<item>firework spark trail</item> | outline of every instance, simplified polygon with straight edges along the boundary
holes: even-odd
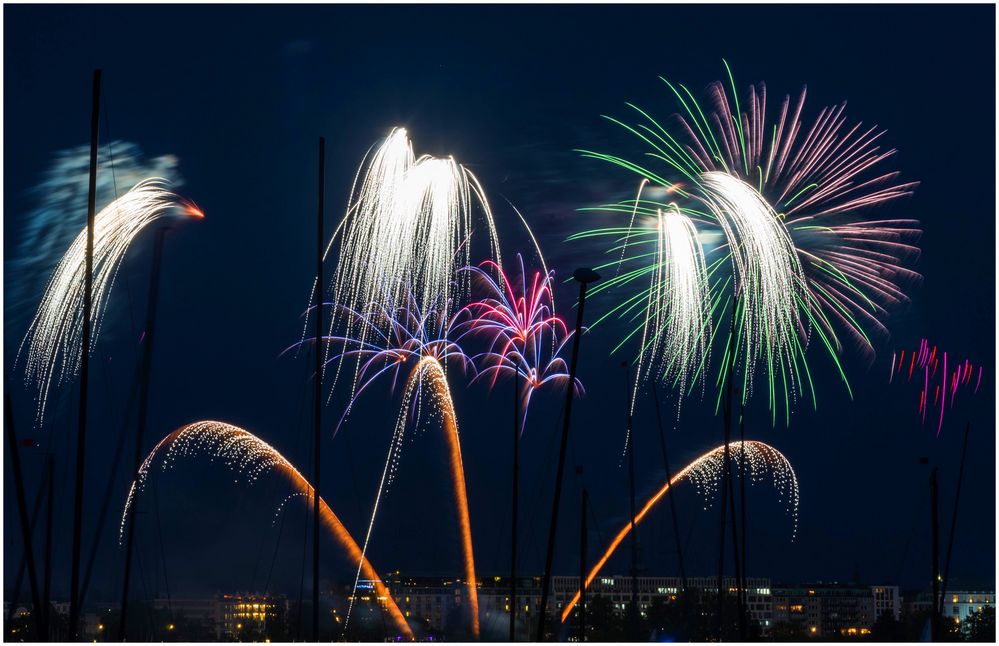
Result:
[[[29,192],[34,205],[25,215],[13,238],[15,242],[13,253],[5,258],[4,265],[9,287],[4,296],[5,322],[10,326],[12,318],[34,314],[38,294],[43,292],[48,279],[61,255],[72,243],[78,233],[78,219],[72,215],[86,213],[90,148],[89,144],[55,152],[41,179]],[[118,197],[118,186],[127,188],[149,177],[164,178],[173,188],[182,185],[183,181],[178,169],[179,161],[175,155],[145,156],[138,144],[112,139],[98,149],[98,168],[112,168],[113,172],[100,172],[96,178],[96,204],[107,204]]]
[[[749,396],[754,365],[764,361],[774,422],[782,388],[786,410],[796,390],[806,389],[817,404],[805,355],[810,338],[818,337],[849,392],[850,387],[839,358],[843,348],[842,330],[870,361],[875,353],[869,331],[888,336],[883,320],[890,309],[908,301],[902,286],[921,277],[905,265],[918,255],[919,222],[903,219],[864,219],[863,211],[910,195],[918,183],[898,181],[898,173],[879,170],[896,151],[881,149],[882,130],[847,123],[844,104],[822,110],[810,126],[803,121],[804,90],[795,103],[785,96],[773,123],[768,122],[766,89],[763,83],[750,87],[742,105],[730,70],[727,84],[715,83],[709,87],[709,105],[702,106],[688,88],[663,79],[679,103],[678,127],[667,127],[636,106],[628,104],[640,118],[635,125],[607,117],[650,146],[649,158],[664,162],[666,173],[611,154],[582,150],[583,155],[605,161],[640,175],[643,180],[676,196],[682,212],[700,223],[725,229],[726,241],[708,253],[733,257],[733,276],[717,270],[724,257],[708,262],[712,283],[711,311],[720,318],[726,308],[738,309],[739,327],[743,399]],[[627,259],[644,265],[601,286],[622,285],[645,275],[656,256],[641,246],[653,244],[654,232],[640,233],[632,244],[630,228],[584,231],[570,239],[602,235],[625,236],[625,245],[638,251]],[[603,208],[617,213],[651,217],[667,204],[640,198]],[[730,289],[733,278],[761,293],[746,289],[743,295],[758,302],[735,304],[720,293]],[[641,298],[633,295],[614,310],[627,317],[643,306]],[[756,268],[747,265],[739,250],[764,252],[751,258]],[[719,382],[724,384],[728,361],[722,364]]]
[[[449,444],[452,481],[459,521],[473,632],[479,634],[478,605],[470,522],[456,416],[447,382],[445,365],[455,362],[461,370],[475,374],[475,363],[451,337],[458,315],[449,318],[441,313],[450,310],[450,302],[439,297],[427,307],[421,307],[411,290],[405,290],[405,305],[389,311],[383,302],[364,314],[344,309],[355,320],[355,328],[368,334],[355,337],[329,337],[330,345],[342,345],[343,351],[331,357],[327,362],[340,362],[349,356],[358,359],[358,384],[338,427],[342,424],[357,398],[371,385],[389,375],[395,387],[406,365],[413,365],[405,382],[403,399],[379,484],[361,554],[365,555],[369,546],[381,500],[393,482],[399,466],[406,428],[420,426],[423,392],[429,389],[432,405],[431,409],[440,413],[443,430]],[[344,624],[345,631],[350,620],[353,604],[352,599]],[[360,578],[360,570],[354,581],[354,598]]]
[[[709,341],[712,330],[709,305],[709,285],[704,254],[693,222],[674,208],[667,212],[657,211],[657,234],[656,255],[645,313],[635,386],[631,404],[633,409],[639,380],[655,375],[674,382],[681,392],[685,392],[691,373],[706,365],[709,355]]]
[[[412,420],[411,409],[423,395],[425,385],[429,391],[432,402],[432,409],[440,413],[443,432],[448,442],[454,501],[459,520],[466,586],[468,594],[473,636],[477,639],[480,632],[476,578],[471,528],[460,440],[454,408],[443,365],[435,356],[426,355],[414,366],[407,381],[399,414],[377,492],[361,554],[367,553],[381,499],[394,477],[400,462],[402,445],[406,429],[411,426],[419,425],[419,419]],[[357,587],[362,572],[359,566],[354,585],[354,589],[345,620],[345,631],[350,619]]]
[[[571,335],[562,319],[555,313],[552,292],[553,272],[534,272],[529,284],[522,257],[518,254],[520,271],[519,280],[511,278],[496,262],[485,261],[478,267],[464,267],[483,287],[486,295],[459,311],[454,327],[458,343],[468,335],[484,337],[489,341],[485,351],[471,358],[481,366],[474,380],[487,379],[491,389],[501,376],[519,376],[522,390],[520,432],[524,431],[530,401],[535,391],[547,385],[564,386],[569,378],[566,364],[561,354]],[[575,386],[579,395],[584,390],[578,380]]]
[[[55,269],[26,335],[18,351],[18,361],[23,350],[27,350],[25,362],[25,382],[38,388],[36,416],[38,423],[42,422],[53,381],[58,385],[78,372],[81,361],[82,329],[87,231],[85,227],[78,235]],[[94,227],[93,292],[93,340],[98,337],[116,275],[130,245],[146,227],[178,209],[188,216],[202,218],[202,211],[164,188],[165,180],[154,178],[139,182],[128,192],[96,214]]]
[[[937,346],[930,346],[928,339],[923,338],[920,342],[919,349],[909,353],[908,369],[904,369],[906,350],[893,354],[889,382],[893,381],[896,375],[905,377],[907,383],[912,381],[914,374],[921,383],[922,388],[919,395],[918,410],[922,423],[926,422],[926,416],[930,406],[939,404],[937,435],[941,432],[946,409],[953,408],[957,393],[962,387],[966,390],[971,390],[971,394],[977,394],[983,374],[983,366],[973,364],[967,359],[963,362],[951,363],[952,369],[948,371],[948,352],[938,352]],[[929,396],[932,379],[935,394],[931,403]],[[972,380],[975,384],[972,390]]]
[[[781,501],[787,505],[787,511],[792,515],[796,534],[799,497],[798,482],[791,464],[778,450],[764,443],[756,441],[732,442],[729,449],[732,453],[743,450],[744,444],[747,474],[754,483],[762,479],[764,473],[770,473],[774,487]],[[634,525],[638,525],[658,502],[676,485],[685,479],[693,481],[698,490],[705,495],[720,484],[724,467],[725,446],[720,446],[694,460],[677,473],[652,496],[635,516]],[[585,588],[589,586],[631,530],[632,524],[629,520],[619,531],[601,557],[588,573],[584,583]],[[561,620],[564,623],[579,600],[581,594],[578,590],[562,611]],[[738,468],[740,461],[733,461],[733,467]]]
[[[311,502],[314,490],[302,474],[276,450],[258,437],[236,426],[216,421],[201,421],[183,426],[161,440],[143,461],[136,479],[131,485],[122,517],[120,539],[123,535],[130,507],[146,486],[154,464],[164,450],[160,466],[163,471],[170,469],[178,458],[187,457],[208,456],[211,461],[219,460],[229,469],[243,476],[251,484],[265,474],[274,472],[285,478],[295,489],[295,493],[306,497]],[[410,640],[415,638],[390,592],[350,534],[325,501],[320,497],[320,519],[324,527],[344,551],[350,562],[358,562],[366,577],[373,581],[378,596],[385,599],[385,606],[398,630]]]
[[[405,305],[392,309],[378,305],[362,310],[355,310],[342,306],[336,308],[342,317],[349,318],[355,336],[330,335],[322,339],[328,349],[336,347],[341,349],[325,361],[323,366],[338,365],[348,359],[356,359],[358,366],[353,391],[334,431],[334,436],[339,432],[360,396],[373,384],[387,376],[391,377],[392,391],[399,385],[406,362],[419,360],[425,356],[434,356],[445,366],[453,363],[466,372],[475,372],[475,363],[462,349],[458,342],[450,339],[458,325],[459,315],[445,319],[439,312],[450,310],[450,303],[437,300],[427,309],[421,308],[412,292],[406,291]],[[283,351],[282,355],[315,340],[306,338]]]
[[[635,223],[644,185],[648,180],[643,178],[627,230],[609,229],[579,234],[569,239],[606,235],[617,236],[622,256],[616,263],[620,269],[632,237],[640,239],[637,245],[653,245],[655,250],[641,254],[650,260],[639,269],[616,275],[593,291],[598,292],[648,276],[650,286],[616,307],[599,320],[616,313],[634,320],[637,312],[642,324],[625,337],[618,348],[640,331],[639,354],[629,403],[633,413],[639,387],[643,381],[652,378],[670,382],[682,393],[686,392],[693,375],[699,375],[703,385],[710,354],[710,341],[713,336],[708,271],[703,250],[694,221],[682,213],[674,202],[665,209],[657,208],[653,219],[644,216],[637,232]],[[625,438],[621,456],[626,455],[631,438],[628,431]],[[677,398],[677,412],[679,417],[682,398]]]
[[[801,324],[798,314],[798,303],[805,300],[803,272],[791,238],[770,205],[747,183],[725,173],[713,171],[702,176],[705,193],[705,201],[724,232],[735,271],[737,292],[742,300],[743,312],[740,323],[740,344],[744,349],[744,365],[748,374],[747,385],[751,386],[753,369],[765,353],[769,366],[777,365],[791,373],[795,365],[794,342]]]
[[[455,269],[469,264],[473,231],[473,212],[477,207],[485,221],[491,257],[500,260],[498,237],[492,214],[483,189],[473,174],[451,158],[415,157],[405,129],[395,128],[359,170],[346,215],[335,232],[326,253],[340,235],[339,257],[332,284],[332,302],[354,311],[373,306],[392,311],[401,306],[410,291],[421,309],[427,312],[439,298],[447,304],[468,294],[468,280],[455,282]],[[352,318],[334,310],[330,325],[330,334],[342,326],[346,336],[365,342],[371,331],[365,326],[358,326]]]

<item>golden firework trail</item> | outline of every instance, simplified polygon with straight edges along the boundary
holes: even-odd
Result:
[[[431,410],[439,413],[442,429],[448,443],[454,502],[458,517],[466,584],[473,637],[477,639],[480,633],[477,588],[471,527],[460,441],[456,416],[443,365],[435,356],[428,355],[421,358],[411,371],[407,380],[402,402],[393,437],[386,460],[361,554],[366,554],[380,503],[383,495],[393,480],[399,464],[406,429],[411,425],[412,409],[422,410],[422,395],[426,387],[431,400]],[[355,580],[354,589],[345,622],[345,627],[350,618],[357,586],[362,573],[359,567]],[[419,411],[416,415],[417,425],[420,415]]]
[[[720,484],[724,469],[726,446],[720,446],[694,460],[677,473],[656,492],[635,515],[634,522],[626,522],[585,578],[584,587],[588,587],[630,532],[633,525],[637,526],[674,486],[685,479],[693,481],[698,490],[705,494]],[[797,478],[789,461],[778,451],[770,445],[756,441],[734,442],[729,445],[729,452],[734,453],[744,450],[747,474],[753,482],[759,481],[766,472],[771,474],[774,487],[782,501],[786,503],[788,512],[792,514],[796,532],[799,495]],[[582,595],[578,590],[562,611],[561,620],[564,624]],[[738,467],[740,461],[732,460],[733,467]]]
[[[164,451],[160,464],[164,471],[172,467],[177,458],[206,455],[213,461],[221,461],[231,470],[245,477],[250,484],[266,473],[277,473],[296,489],[293,495],[303,495],[311,502],[314,490],[301,473],[274,448],[248,431],[226,423],[215,421],[202,421],[183,426],[165,437],[156,445],[143,462],[128,494],[120,528],[120,539],[123,534],[130,507],[145,487],[154,464]],[[348,531],[325,501],[320,497],[320,521],[328,533],[344,551],[350,562],[357,562],[365,577],[373,581],[376,595],[385,602],[385,607],[398,631],[411,641],[415,637],[390,592]]]
[[[87,232],[85,227],[77,236],[55,269],[18,352],[18,360],[25,349],[25,380],[38,388],[36,418],[41,424],[53,383],[58,384],[78,373],[81,362],[82,332]],[[98,337],[115,278],[129,246],[148,225],[178,210],[189,217],[202,218],[204,213],[165,188],[166,180],[151,178],[140,182],[97,214],[94,223],[93,280],[93,340]]]

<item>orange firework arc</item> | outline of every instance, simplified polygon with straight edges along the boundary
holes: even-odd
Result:
[[[436,359],[429,357],[421,360],[421,373],[428,373],[432,383],[437,389],[437,399],[444,417],[444,430],[448,443],[455,504],[458,513],[462,542],[463,555],[472,624],[472,631],[475,638],[479,638],[479,611],[471,526],[459,434],[452,400],[443,367]]]
[[[386,464],[365,542],[366,551],[381,497],[385,489],[389,467],[398,460],[398,453],[407,424],[409,407],[420,394],[424,385],[428,387],[434,405],[442,417],[442,429],[448,444],[450,469],[455,508],[458,516],[463,562],[469,605],[472,633],[476,639],[480,633],[479,610],[472,535],[460,439],[455,411],[444,368],[436,356],[426,355],[421,358],[411,371],[407,380],[393,441]]]
[[[730,442],[729,449],[733,467],[737,467],[740,459],[739,453],[745,448],[747,474],[754,480],[762,470],[772,471],[775,486],[782,494],[786,494],[789,511],[797,518],[798,492],[797,480],[789,461],[779,451],[767,444],[756,441]],[[719,446],[694,460],[677,473],[652,496],[635,516],[633,525],[637,526],[670,489],[684,479],[692,479],[701,487],[708,483],[717,483],[724,463],[725,446]],[[601,557],[588,573],[583,586],[588,588],[618,547],[631,531],[632,524],[629,520],[619,531]],[[561,622],[565,622],[580,599],[582,592],[578,590],[562,611]]]
[[[295,494],[306,496],[311,503],[314,489],[301,473],[274,448],[248,431],[226,423],[214,421],[202,421],[186,425],[169,434],[158,443],[142,463],[137,477],[129,491],[121,526],[123,531],[129,509],[147,482],[150,469],[161,449],[167,450],[161,467],[166,470],[177,457],[208,452],[213,460],[218,458],[253,482],[265,472],[274,471],[284,477],[295,489]],[[364,576],[372,581],[378,597],[385,600],[385,607],[398,631],[411,641],[415,638],[412,631],[390,592],[349,532],[322,497],[320,497],[320,523],[344,551],[350,562],[359,563]]]

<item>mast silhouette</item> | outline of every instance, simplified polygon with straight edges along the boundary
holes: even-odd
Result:
[[[80,611],[79,586],[83,512],[83,494],[85,467],[89,367],[91,343],[92,296],[93,288],[93,256],[96,202],[96,182],[101,80],[101,69],[96,69],[93,74],[93,82],[88,195],[87,238],[85,260],[85,283],[83,305],[82,349],[80,381],[79,418],[77,438],[72,551],[71,564],[70,604],[68,641],[76,638]]]

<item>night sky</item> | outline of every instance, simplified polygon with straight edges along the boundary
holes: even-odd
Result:
[[[4,133],[5,369],[21,435],[35,438],[40,447],[24,450],[30,502],[49,446],[57,459],[57,597],[67,597],[77,385],[65,384],[49,425],[32,429],[31,392],[11,366],[35,306],[14,307],[10,267],[37,185],[55,152],[88,143],[91,70],[104,70],[102,138],[134,142],[147,157],[171,154],[179,158],[180,193],[201,205],[205,220],[178,223],[166,241],[146,447],[182,424],[205,419],[225,420],[258,434],[307,474],[311,461],[311,359],[281,352],[298,340],[314,272],[317,136],[327,137],[327,223],[340,220],[360,158],[395,125],[407,127],[418,154],[453,155],[479,177],[494,207],[506,256],[529,248],[507,200],[526,215],[559,279],[558,309],[572,321],[575,285],[561,283],[576,267],[605,263],[602,247],[562,242],[573,232],[615,220],[577,210],[630,196],[636,177],[572,151],[583,147],[637,157],[641,143],[599,115],[626,115],[626,100],[665,118],[676,110],[661,75],[699,91],[724,75],[723,57],[731,63],[740,89],[763,79],[774,96],[808,87],[807,121],[823,106],[848,100],[848,117],[883,127],[903,179],[923,182],[913,196],[878,210],[878,216],[920,219],[924,231],[911,304],[893,312],[873,365],[852,353],[843,359],[855,393],[852,402],[826,359],[812,351],[819,405],[798,404],[789,426],[772,426],[762,397],[747,407],[746,436],[771,443],[792,461],[801,485],[798,533],[766,483],[750,490],[749,573],[782,581],[861,581],[923,588],[929,585],[928,458],[941,469],[941,514],[948,528],[965,421],[973,423],[951,576],[970,585],[991,586],[995,579],[995,7],[526,7],[119,7],[5,6]],[[284,485],[266,477],[252,485],[238,483],[220,466],[189,459],[159,478],[139,507],[140,596],[188,596],[238,590],[298,593],[304,525],[301,502],[275,522]],[[622,460],[625,384],[619,363],[635,351],[610,355],[625,328],[610,320],[583,338],[579,376],[588,391],[574,412],[555,573],[576,572],[580,488],[589,487],[593,505],[591,546],[603,546],[627,518],[627,471]],[[442,438],[430,427],[413,435],[375,531],[370,557],[382,572],[458,575],[461,569]],[[118,441],[137,358],[153,239],[149,231],[133,246],[114,290],[108,320],[94,354],[84,554],[88,553]],[[451,380],[461,429],[478,568],[486,576],[509,571],[510,384],[466,387],[455,373]],[[323,442],[323,495],[357,538],[362,538],[400,398],[384,384],[366,395],[340,435]],[[922,338],[987,367],[980,392],[954,406],[939,437],[917,417],[918,387],[888,381],[891,352],[916,346]],[[558,438],[560,395],[541,392],[530,412],[523,448],[522,572],[541,572]],[[677,494],[690,574],[711,575],[716,569],[718,512],[689,486]],[[687,400],[668,434],[674,469],[721,442],[722,426],[710,396]],[[121,553],[115,541],[129,476],[118,470],[89,599],[114,599],[120,588]],[[661,485],[663,472],[651,399],[643,392],[636,411],[637,487],[642,500]],[[669,512],[664,505],[640,529],[643,565],[649,574],[677,574]],[[20,552],[13,496],[5,495],[4,586],[11,586]],[[324,577],[345,584],[352,572],[330,542],[324,544]],[[586,305],[592,322],[617,301],[598,297]],[[323,413],[331,428],[343,407],[341,388]],[[627,573],[626,549],[604,571]],[[131,462],[133,422],[129,422],[123,465]],[[65,213],[80,229],[86,212]],[[668,399],[665,418],[674,420],[675,400]]]

